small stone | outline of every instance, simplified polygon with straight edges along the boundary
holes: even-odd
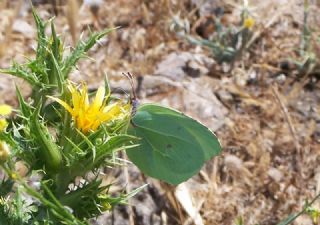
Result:
[[[234,155],[227,155],[225,158],[224,162],[226,167],[231,170],[234,171],[238,171],[242,169],[243,167],[243,161],[238,157]]]
[[[35,31],[33,27],[28,23],[24,20],[18,19],[17,18],[14,22],[12,29],[15,32],[23,34],[25,37],[30,38],[30,39],[35,37]]]
[[[271,177],[274,181],[279,182],[281,181],[283,177],[283,173],[279,170],[273,167],[269,169],[268,172],[269,177]]]

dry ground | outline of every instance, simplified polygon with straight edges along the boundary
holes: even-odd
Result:
[[[92,60],[81,60],[77,71],[72,74],[71,79],[75,81],[85,80],[94,88],[103,82],[104,74],[108,74],[114,91],[120,93],[131,91],[128,82],[120,73],[130,71],[137,76],[140,83],[139,94],[142,102],[157,102],[174,107],[198,119],[215,131],[223,146],[223,154],[208,162],[199,175],[186,182],[178,191],[149,178],[143,178],[134,166],[129,166],[129,178],[125,176],[126,172],[120,169],[108,175],[106,182],[117,178],[120,188],[129,182],[132,188],[147,182],[151,185],[131,201],[132,207],[120,207],[98,219],[98,224],[130,224],[130,216],[134,216],[135,224],[201,224],[201,219],[206,225],[236,224],[236,219],[242,216],[246,225],[262,224],[267,225],[276,224],[288,215],[300,209],[306,201],[316,195],[320,190],[320,107],[319,74],[304,73],[299,75],[295,67],[286,63],[298,58],[297,50],[300,42],[303,17],[303,0],[255,1],[251,8],[256,23],[253,29],[255,38],[241,60],[236,63],[230,72],[228,65],[220,66],[212,58],[208,49],[193,45],[178,37],[169,29],[173,16],[179,13],[193,27],[211,11],[220,7],[227,8],[225,16],[227,23],[238,23],[241,3],[236,1],[158,0],[151,1],[135,0],[106,0],[100,9],[98,26],[87,7],[82,7],[77,18],[77,33],[86,36],[90,25],[93,30],[116,26],[122,27],[103,40],[89,54]],[[18,0],[11,2],[0,10],[0,68],[8,67],[13,60],[21,62],[27,57],[32,57],[36,43],[35,36],[35,27],[28,7],[23,6],[17,11]],[[18,83],[28,96],[28,88],[25,83],[1,75],[0,80],[1,101],[15,106],[14,83]],[[66,4],[58,8],[59,14],[56,18],[57,29],[69,47],[73,45],[67,19]],[[310,25],[317,32],[320,22],[320,4],[310,1]],[[191,220],[183,208],[187,206],[187,192],[193,198],[193,207],[199,210],[201,218],[196,221]],[[53,16],[50,4],[41,4],[37,8],[42,18],[49,18]],[[309,217],[303,215],[294,224],[313,224]],[[314,47],[316,54],[320,52],[319,45]],[[316,202],[315,207],[320,207],[320,202]],[[185,194],[179,199],[179,193]],[[190,32],[195,35],[195,28]]]

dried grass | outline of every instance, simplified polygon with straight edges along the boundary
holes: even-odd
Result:
[[[103,76],[107,73],[115,90],[123,89],[130,90],[120,72],[130,71],[143,78],[141,96],[145,96],[141,101],[156,101],[176,107],[199,119],[213,129],[216,122],[221,122],[217,134],[224,147],[224,154],[207,163],[200,176],[194,178],[185,184],[194,201],[193,205],[200,213],[204,223],[209,225],[234,224],[237,217],[243,216],[246,225],[260,224],[265,225],[275,224],[291,213],[301,208],[306,200],[319,192],[320,186],[319,154],[320,115],[319,100],[320,102],[319,85],[309,92],[305,87],[310,81],[309,74],[300,80],[296,80],[297,71],[291,67],[282,81],[279,75],[284,72],[279,66],[282,61],[298,57],[296,50],[300,39],[300,28],[302,20],[302,1],[258,1],[253,7],[257,25],[254,30],[255,34],[250,44],[250,49],[241,61],[236,63],[231,74],[225,73],[223,66],[212,64],[207,75],[200,74],[196,79],[187,75],[181,80],[175,80],[159,75],[152,75],[156,70],[156,66],[172,52],[210,55],[209,51],[193,46],[177,37],[168,29],[171,16],[179,12],[193,25],[202,18],[200,13],[190,1],[171,1],[167,0],[155,1],[121,0],[106,2],[99,11],[99,27],[104,28],[119,25],[123,27],[104,40],[89,54],[96,61],[82,61],[72,77],[75,81],[86,80],[94,87],[98,86]],[[11,60],[24,54],[29,56],[34,43],[23,34],[12,33],[5,45],[5,56],[0,61],[2,67],[8,66]],[[76,26],[67,23],[67,16],[58,16],[55,20],[58,30],[70,44],[72,40],[67,33],[88,33],[87,27],[95,23],[88,9],[81,9]],[[162,197],[171,201],[171,212],[167,209],[160,209],[159,218],[168,218],[167,224],[177,224],[181,207],[174,198],[174,191],[170,190],[170,197]],[[239,13],[239,1],[234,1],[227,15],[228,21],[237,21]],[[1,23],[15,17],[11,9],[2,9],[0,16]],[[311,25],[318,24],[319,6],[313,5],[312,10],[314,21]],[[2,96],[15,93],[9,88],[5,88],[0,92]],[[49,16],[45,6],[38,6],[42,16]],[[190,222],[189,216],[182,211],[181,220],[186,223]],[[207,114],[206,108],[219,105]],[[24,20],[31,22],[30,12]],[[10,22],[0,28],[3,34],[3,27],[9,27]],[[135,207],[143,207],[144,201]],[[158,187],[159,193],[164,188]],[[276,83],[279,89],[273,88]],[[73,34],[73,42],[77,35]],[[216,101],[219,96],[220,105]],[[72,27],[77,27],[74,32]],[[1,81],[6,78],[0,77]],[[149,217],[153,215],[143,215]]]

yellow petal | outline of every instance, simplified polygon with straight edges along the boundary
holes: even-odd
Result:
[[[111,106],[113,107],[105,107],[108,108],[106,112],[105,109],[103,115],[99,118],[102,122],[106,122],[114,118],[115,117],[117,117],[121,112],[121,108],[119,104],[115,103],[112,105]]]
[[[78,114],[77,121],[76,120],[77,124],[77,127],[81,130],[84,128],[86,120],[85,116],[85,112],[82,111],[84,110],[80,110]]]
[[[105,88],[103,87],[99,87],[99,89],[98,89],[94,100],[92,104],[92,108],[93,110],[97,110],[101,108],[104,100],[105,94]]]
[[[8,124],[6,120],[4,119],[0,119],[0,131],[4,131]]]
[[[94,131],[98,129],[98,128],[101,124],[101,121],[100,120],[96,120],[94,124],[92,124],[91,129],[92,130]]]
[[[70,83],[68,86],[68,88],[70,92],[72,95],[72,101],[74,110],[76,111],[81,107],[80,104],[81,96],[78,90]]]
[[[104,113],[108,113],[111,109],[115,107],[119,107],[121,103],[120,102],[119,100],[118,102],[116,102],[112,104],[108,105],[105,107],[104,108],[102,112]]]
[[[57,102],[61,105],[71,114],[73,114],[73,109],[65,102],[57,98],[51,96],[47,96]]]
[[[2,105],[0,105],[0,115],[6,116],[7,115],[11,114],[12,110],[12,107],[8,105],[4,104]]]
[[[90,130],[95,130],[93,129],[93,125],[92,121],[86,121],[87,123],[83,126],[82,130],[85,134],[86,133]]]
[[[127,110],[127,105],[125,105],[120,101],[114,103],[106,106],[107,100],[109,97],[109,92],[107,97],[105,94],[105,87],[99,87],[97,91],[96,95],[94,99],[91,103],[89,101],[87,85],[84,82],[79,89],[74,85],[70,82],[68,85],[68,88],[71,94],[72,101],[72,105],[69,105],[65,102],[59,99],[53,97],[49,97],[56,101],[63,106],[66,110],[70,112],[73,120],[76,126],[81,132],[86,133],[90,131],[95,131],[102,123],[110,121],[114,119],[119,119],[126,115],[131,110],[129,106]]]
[[[87,110],[89,107],[89,101],[87,88],[86,83],[85,85],[83,82],[82,87],[80,94],[79,94],[81,99],[80,100],[80,106],[84,111],[88,111]]]

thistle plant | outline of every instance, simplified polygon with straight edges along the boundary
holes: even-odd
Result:
[[[303,25],[301,30],[301,34],[300,47],[297,51],[298,55],[298,59],[289,59],[297,66],[300,75],[318,74],[320,71],[319,50],[320,42],[320,36],[318,31],[317,33],[317,29],[310,27],[309,22],[309,18],[310,4],[308,0],[304,0],[304,8]]]
[[[199,172],[203,164],[212,157],[220,153],[221,147],[215,135],[207,128],[193,119],[175,110],[152,104],[138,105],[133,91],[131,98],[117,98],[112,95],[107,78],[104,86],[99,87],[94,93],[89,93],[86,83],[76,84],[68,79],[69,74],[74,70],[77,63],[97,41],[114,29],[109,29],[96,33],[91,33],[86,41],[79,41],[69,56],[64,53],[65,47],[57,34],[52,20],[45,22],[33,11],[38,33],[38,44],[35,57],[22,64],[15,63],[9,68],[0,70],[1,73],[12,75],[24,79],[32,88],[31,98],[25,99],[17,86],[16,91],[19,107],[14,110],[15,114],[7,117],[12,111],[11,107],[4,105],[0,106],[0,166],[6,175],[0,184],[0,224],[65,224],[80,225],[89,224],[89,219],[96,217],[118,205],[127,203],[127,199],[139,191],[143,186],[129,193],[110,193],[111,184],[103,186],[99,171],[100,167],[118,165],[119,159],[116,152],[125,150],[131,160],[146,174],[172,184],[179,184]],[[26,173],[18,173],[17,164],[25,166]],[[52,33],[47,37],[45,30],[50,24]],[[128,73],[130,83],[134,86],[133,77]]]
[[[222,12],[217,13],[214,17],[214,32],[206,39],[188,34],[189,30],[189,24],[181,21],[176,15],[173,19],[173,23],[171,28],[175,30],[178,35],[184,38],[193,44],[203,46],[208,48],[211,50],[213,58],[217,61],[218,64],[227,63],[233,63],[237,60],[241,58],[243,51],[249,47],[248,44],[252,35],[252,30],[254,26],[255,22],[254,18],[251,16],[247,6],[245,5],[242,10],[241,15],[240,21],[238,25],[233,25],[227,24],[227,25],[222,22],[224,13]]]

